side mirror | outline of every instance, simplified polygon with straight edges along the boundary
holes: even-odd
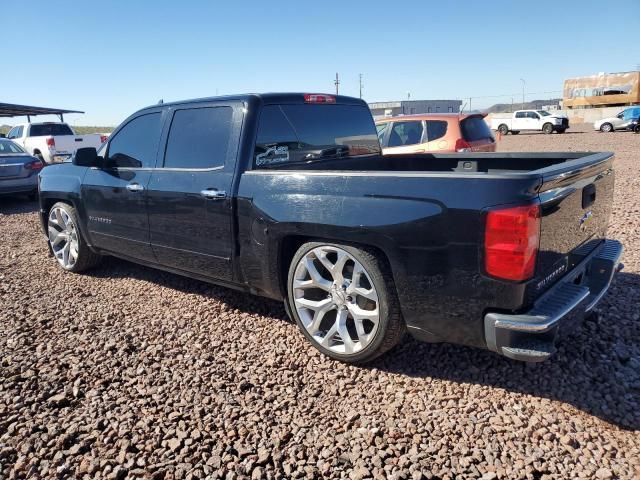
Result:
[[[86,147],[84,148],[79,148],[73,157],[72,163],[77,166],[90,167],[100,167],[100,158],[97,154],[97,150],[93,147]]]

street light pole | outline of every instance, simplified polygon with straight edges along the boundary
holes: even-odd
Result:
[[[526,83],[524,79],[520,78],[520,79],[522,83],[522,107],[521,107],[524,111],[525,97],[525,85]]]

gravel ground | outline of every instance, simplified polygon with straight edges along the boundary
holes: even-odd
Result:
[[[545,363],[528,366],[479,350],[449,345],[428,345],[409,340],[368,367],[352,367],[324,358],[305,342],[279,304],[113,259],[87,275],[63,274],[48,256],[37,225],[36,205],[19,199],[0,201],[0,478],[341,478],[601,478],[638,478],[640,474],[640,255],[640,181],[637,173],[640,136],[626,133],[600,134],[577,128],[564,135],[523,134],[502,139],[500,150],[614,150],[617,155],[617,188],[610,234],[626,244],[625,269],[601,304],[599,318],[586,322],[575,337],[563,343],[557,355]]]

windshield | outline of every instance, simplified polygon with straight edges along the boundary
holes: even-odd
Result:
[[[9,140],[0,140],[0,155],[22,154],[26,153],[24,149],[17,144]]]
[[[381,151],[376,129],[369,109],[365,106],[349,105],[329,105],[285,104],[265,106],[261,114],[254,156],[256,166],[269,166],[286,163],[377,154]]]
[[[29,133],[29,137],[48,136],[57,136],[74,135],[74,134],[70,127],[66,124],[46,123],[48,124],[32,124]]]
[[[551,114],[549,112],[541,110],[540,110],[536,112],[542,116],[550,116]]]

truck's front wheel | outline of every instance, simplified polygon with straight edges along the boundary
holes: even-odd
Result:
[[[65,270],[73,272],[80,272],[96,265],[100,261],[101,256],[91,251],[89,247],[84,240],[78,228],[78,219],[76,211],[71,205],[63,202],[58,202],[51,207],[48,216],[47,228],[49,243],[51,250],[59,265]]]
[[[552,134],[554,130],[554,128],[552,124],[550,123],[545,123],[543,126],[542,131],[546,134]]]
[[[380,260],[374,251],[347,245],[312,242],[301,246],[292,259],[288,275],[288,298],[290,310],[303,334],[318,350],[335,359],[353,363],[362,363],[372,360],[393,347],[400,341],[405,330],[399,307],[391,274],[385,262]]]

